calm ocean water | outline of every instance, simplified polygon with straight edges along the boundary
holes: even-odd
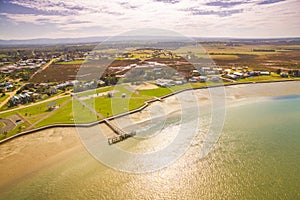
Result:
[[[273,98],[262,101],[228,108],[223,132],[213,151],[206,157],[200,160],[198,156],[201,140],[196,136],[188,151],[178,160],[170,166],[156,172],[141,174],[133,174],[116,171],[101,164],[84,151],[63,160],[26,177],[0,196],[0,199],[300,199],[300,100],[299,96],[288,96],[284,97]]]

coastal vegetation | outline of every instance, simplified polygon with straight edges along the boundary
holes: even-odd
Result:
[[[0,139],[6,138],[22,131],[54,124],[64,124],[85,123],[89,123],[139,108],[144,105],[146,101],[182,90],[190,88],[205,88],[209,86],[220,86],[233,83],[225,82],[227,83],[220,82],[216,83],[212,82],[208,82],[204,83],[190,83],[163,88],[162,86],[154,89],[140,90],[133,92],[127,89],[129,84],[123,84],[87,91],[76,95],[77,99],[71,96],[65,96],[52,101],[42,103],[35,105],[29,105],[23,108],[1,113],[1,118],[8,118],[15,115],[21,115],[24,120],[12,130],[5,134],[0,134]],[[274,81],[274,79],[267,76],[268,78],[262,76],[246,79],[242,79],[238,82],[233,84],[243,83],[262,82],[267,82]],[[56,106],[54,110],[49,110],[49,105],[54,102]],[[113,96],[110,97],[106,94],[113,91]],[[281,80],[278,77],[277,80]]]
[[[0,118],[9,119],[15,122],[15,127],[4,134],[0,134],[0,140],[20,132],[54,124],[89,123],[139,108],[147,101],[189,88],[205,88],[209,86],[293,80],[299,80],[300,47],[298,43],[287,43],[280,41],[255,42],[251,41],[214,41],[216,42],[175,43],[167,43],[168,49],[159,48],[159,44],[153,43],[158,48],[139,48],[150,44],[138,43],[124,43],[121,48],[116,44],[104,44],[100,47],[93,45],[77,45],[64,47],[36,47],[33,52],[30,47],[14,48],[10,47],[1,49],[0,53],[3,67],[1,67],[1,91],[0,102],[5,102],[13,97],[21,99],[13,104],[7,103],[1,106]],[[143,90],[138,86],[153,85],[149,88]],[[102,71],[102,77],[97,77],[98,71]],[[156,82],[163,78],[161,83]],[[80,69],[82,74],[78,74]]]

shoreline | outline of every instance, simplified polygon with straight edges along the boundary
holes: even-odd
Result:
[[[75,124],[53,124],[26,131],[19,133],[16,134],[2,140],[0,140],[0,145],[1,145],[16,138],[37,132],[49,129],[56,128],[65,128],[86,127],[90,127],[105,123],[106,120],[112,120],[116,119],[136,113],[141,111],[148,107],[150,104],[175,95],[183,92],[190,91],[194,91],[212,88],[223,87],[235,86],[244,85],[256,85],[268,83],[274,83],[295,82],[300,82],[300,80],[298,79],[293,79],[289,80],[274,80],[270,81],[252,82],[238,82],[219,85],[207,86],[198,87],[192,88],[188,88],[177,91],[163,96],[159,98],[156,98],[146,101],[143,106],[140,107],[136,109],[123,113],[113,116],[105,118],[104,119],[89,123]]]
[[[16,137],[1,145],[0,161],[0,169],[6,173],[2,173],[0,184],[0,194],[4,193],[12,188],[20,187],[15,183],[23,183],[36,177],[45,176],[44,171],[57,169],[63,166],[75,165],[82,161],[87,162],[98,169],[107,170],[106,166],[100,163],[88,152],[83,143],[76,127],[72,123],[71,127],[48,128],[42,131],[38,131],[34,134],[29,134],[25,137]],[[293,94],[295,93],[299,94],[300,82],[288,83],[258,84],[249,86],[245,85],[238,85],[226,88],[226,95],[225,100],[226,106],[239,105],[250,102],[254,103],[258,100],[276,96]],[[178,113],[173,113],[174,110],[179,110],[177,96],[173,95],[162,102],[156,101],[141,112],[130,115],[112,121],[113,123],[125,125],[126,120],[131,122],[139,127],[152,123],[153,121],[147,121],[147,116],[153,117],[150,113],[156,113],[162,110],[169,117],[178,115]],[[127,150],[134,153],[145,151],[145,146],[150,152],[157,149],[152,146],[155,142],[158,138],[161,142],[157,147],[158,148],[167,143],[171,138],[169,133],[152,137],[148,140],[142,140],[132,149]],[[200,102],[200,109],[210,107],[208,98],[209,94],[209,90],[192,91]],[[104,135],[109,136],[114,133],[106,124],[102,123],[98,125]],[[126,142],[120,144],[120,148],[127,148],[129,144],[134,144],[129,141],[128,145]],[[154,121],[160,121],[160,119],[155,119]],[[25,163],[31,163],[30,165]]]

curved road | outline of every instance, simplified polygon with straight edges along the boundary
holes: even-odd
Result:
[[[1,114],[17,110],[28,107],[40,104],[51,101],[67,97],[65,94],[67,93],[63,93],[56,96],[52,97],[51,97],[48,99],[34,103],[33,103],[26,105],[21,105],[15,108],[2,111],[0,113]]]

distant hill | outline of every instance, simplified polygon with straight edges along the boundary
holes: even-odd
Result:
[[[24,40],[0,40],[0,45],[3,46],[27,45],[46,45],[67,44],[72,44],[89,43],[93,43],[102,42],[107,40],[112,42],[133,41],[177,41],[177,40],[181,41],[185,39],[188,40],[188,38],[172,36],[171,37],[167,36],[115,36],[113,37],[104,36],[100,37],[96,37],[74,38],[57,38],[53,39],[45,38],[32,39]]]
[[[99,42],[103,41],[108,37],[90,37],[86,38],[58,38],[54,39],[44,38],[33,39],[23,40],[0,40],[0,45],[4,46],[9,45],[13,45],[11,46],[18,45],[46,45],[65,44],[84,43],[88,43]]]
[[[73,38],[57,38],[53,39],[47,38],[43,38],[23,40],[0,40],[0,44],[1,46],[32,45],[42,45],[73,44],[94,43],[106,41],[115,42],[119,42],[142,41],[156,41],[160,42],[165,41],[167,42],[172,41],[180,42],[185,41],[191,41],[191,39],[204,42],[215,41],[221,41],[244,42],[248,42],[252,43],[259,42],[257,43],[268,42],[285,42],[294,43],[292,42],[300,43],[300,37],[296,38],[269,38],[271,39],[249,38],[245,39],[239,38],[225,38],[227,37],[222,38],[214,37],[216,38],[196,37],[191,38],[180,36],[115,36],[113,37],[103,36],[101,37],[95,37]]]

